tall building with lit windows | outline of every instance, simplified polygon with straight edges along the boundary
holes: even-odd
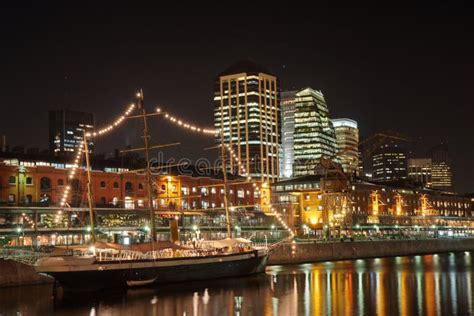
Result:
[[[359,151],[358,147],[359,143],[359,132],[357,122],[351,119],[345,118],[341,118],[337,119],[332,120],[334,126],[336,137],[337,151],[337,155],[341,163],[343,169],[346,174],[355,174],[358,172],[359,162]]]
[[[415,182],[416,184],[420,184],[428,188],[432,186],[432,172],[433,166],[431,158],[414,158],[412,159],[408,159],[408,178]]]
[[[379,147],[372,156],[372,180],[378,182],[389,182],[407,179],[407,157],[406,150],[401,146],[395,142],[389,142]]]
[[[91,113],[77,111],[66,109],[57,110],[49,111],[49,146],[51,154],[56,156],[69,155],[73,155],[80,142],[83,140],[84,132],[92,132],[94,128],[94,115]],[[91,138],[89,144],[89,151],[92,155],[94,147],[94,144]]]
[[[294,152],[294,139],[295,117],[295,105],[296,95],[297,91],[285,91],[281,93],[281,99],[280,103],[281,109],[281,131],[282,143],[280,153],[280,178],[291,178],[293,174]]]
[[[320,161],[321,157],[336,161],[336,138],[334,128],[331,120],[329,116],[329,111],[323,94],[319,91],[310,88],[306,88],[296,93],[295,103],[294,144],[294,153],[293,176],[296,177],[315,174],[316,168]]]
[[[230,145],[245,169],[252,177],[271,182],[276,181],[279,176],[279,148],[281,143],[280,130],[280,119],[279,90],[277,77],[273,75],[261,66],[251,61],[238,61],[217,76],[215,85],[214,100],[215,105],[214,116],[214,125],[216,129],[223,131],[224,143]],[[237,174],[243,174],[241,170],[232,158],[229,164],[230,171]],[[215,140],[220,143],[220,135]]]
[[[432,148],[430,151],[432,162],[432,188],[447,191],[453,191],[453,177],[451,167],[451,160],[449,154],[448,147],[445,143]]]

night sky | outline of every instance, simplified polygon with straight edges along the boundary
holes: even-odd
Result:
[[[474,18],[472,9],[437,4],[401,9],[380,9],[328,8],[312,9],[287,5],[264,16],[163,16],[159,13],[184,14],[184,7],[164,10],[157,8],[60,8],[42,3],[29,8],[1,8],[0,13],[0,32],[2,43],[0,54],[0,134],[6,134],[10,146],[19,145],[44,148],[48,146],[48,110],[64,107],[94,112],[98,127],[110,121],[131,102],[137,89],[144,88],[146,105],[158,105],[190,121],[211,127],[213,120],[213,89],[215,76],[238,59],[251,58],[278,75],[282,89],[311,87],[324,92],[332,118],[347,117],[357,119],[363,138],[381,130],[395,130],[418,141],[411,144],[418,154],[441,142],[447,142],[453,159],[456,190],[474,192],[474,108],[473,104],[474,62]],[[191,157],[212,156],[212,152],[201,150],[213,144],[211,139],[178,130],[163,120],[154,118],[153,141],[159,144],[181,140],[182,146],[165,151],[166,157]],[[96,151],[107,154],[128,144],[136,145],[139,123],[131,123],[104,141],[98,141]]]

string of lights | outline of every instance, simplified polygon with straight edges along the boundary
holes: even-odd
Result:
[[[78,168],[79,168],[82,155],[83,151],[84,141],[80,141],[74,160],[73,166],[72,167],[69,171],[68,178],[70,180],[74,179],[75,176]],[[70,192],[71,187],[68,183],[65,188],[63,192],[62,197],[60,201],[60,206],[63,207],[65,206]]]
[[[248,181],[252,183],[259,195],[260,195],[260,191],[255,182],[246,171],[246,170],[238,156],[235,153],[230,145],[226,144],[225,146],[231,156],[237,164],[240,169],[242,173],[242,175],[246,177]],[[291,228],[289,227],[283,219],[281,214],[278,213],[274,207],[270,208],[273,213],[274,213],[276,218],[279,222],[288,232],[293,239],[295,235]],[[293,244],[292,249],[292,253],[294,256],[295,247]]]
[[[157,107],[156,110],[157,113],[164,113],[164,117],[169,121],[180,127],[199,133],[204,134],[211,135],[215,135],[219,134],[219,130],[213,129],[208,129],[197,127],[196,125],[190,124],[165,112],[163,112],[161,108]],[[235,153],[230,145],[226,144],[225,143],[225,147],[231,156],[237,164],[237,165],[240,170],[242,175],[252,184],[256,191],[260,197],[261,192],[254,179],[253,180],[243,165],[240,159]],[[291,229],[286,223],[283,219],[281,214],[277,213],[275,209],[272,206],[271,210],[275,213],[275,216],[279,222],[288,232],[293,239],[295,237],[294,233]]]
[[[117,127],[123,123],[126,118],[135,108],[135,104],[132,103],[122,115],[111,124],[92,133],[92,136],[96,137],[97,136],[101,136],[105,134],[107,134]]]
[[[156,112],[159,113],[163,113],[165,118],[170,122],[178,126],[188,130],[191,131],[202,134],[209,135],[217,135],[219,132],[219,130],[199,127],[193,124],[186,122],[181,119],[174,116],[166,112],[163,112],[161,108],[156,108]]]
[[[25,214],[26,213],[22,213],[23,220],[27,222],[30,226],[32,228],[36,227],[35,226],[34,221],[30,218],[31,217]]]

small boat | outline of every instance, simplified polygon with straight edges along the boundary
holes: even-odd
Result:
[[[158,279],[156,278],[152,278],[154,279],[144,280],[139,280],[135,281],[131,280],[126,282],[129,287],[143,286],[148,285],[153,283]]]

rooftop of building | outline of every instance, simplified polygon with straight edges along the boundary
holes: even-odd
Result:
[[[234,63],[218,75],[218,77],[223,76],[241,73],[254,74],[264,73],[265,74],[275,76],[272,72],[269,71],[264,67],[258,64],[254,61],[249,59],[243,59],[245,60],[240,60]]]
[[[319,183],[321,179],[324,176],[318,175],[306,175],[308,176],[297,177],[285,180],[272,183],[272,186],[280,186],[296,184],[311,183]]]
[[[400,180],[388,182],[380,182],[370,181],[364,180],[359,178],[354,180],[351,184],[357,184],[361,185],[385,187],[386,188],[404,190],[422,191],[442,195],[458,196],[467,197],[474,197],[474,194],[462,194],[429,188],[423,187],[420,183],[415,183],[409,180]],[[272,186],[276,187],[277,186],[295,185],[302,184],[312,183],[319,184],[321,180],[324,176],[320,175],[309,175],[305,176],[299,177],[294,178],[273,183]],[[317,186],[313,186],[312,188],[319,187]]]
[[[11,165],[24,165],[28,167],[39,166],[45,167],[64,168],[68,165],[72,165],[72,158],[67,156],[55,156],[50,154],[47,150],[41,151],[37,149],[28,149],[22,152],[18,147],[18,151],[4,152],[0,152],[0,162],[7,162]],[[136,171],[144,168],[145,164],[145,160],[141,157],[137,155],[121,155],[117,154],[113,157],[107,158],[103,155],[98,154],[91,157],[91,162],[92,170],[109,172],[115,169],[115,172]],[[202,168],[192,164],[168,167],[167,165],[158,163],[150,165],[155,173],[169,174],[175,176],[179,175],[193,177],[202,177],[216,179],[223,179],[223,174],[220,169],[206,168]],[[245,179],[240,176],[228,173],[226,177],[230,180]]]
[[[346,126],[358,129],[358,125],[356,121],[348,118],[334,118],[336,119],[332,119],[333,125],[335,128],[338,127]]]

